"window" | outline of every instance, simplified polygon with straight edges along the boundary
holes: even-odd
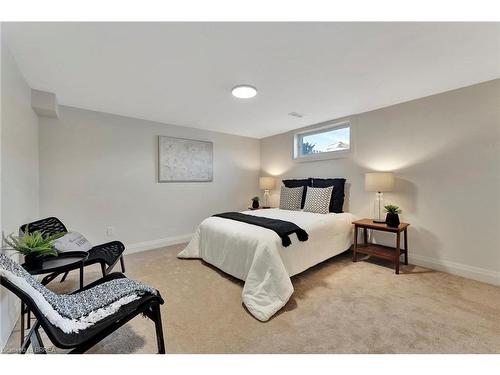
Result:
[[[295,133],[294,159],[320,159],[335,158],[343,154],[349,153],[351,149],[351,128],[349,122],[344,122],[318,128],[311,130]]]

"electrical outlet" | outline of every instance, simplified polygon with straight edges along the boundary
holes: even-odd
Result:
[[[113,236],[114,234],[114,227],[112,226],[107,226],[105,230],[106,237],[107,236]]]

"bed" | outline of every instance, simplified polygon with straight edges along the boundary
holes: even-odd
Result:
[[[290,237],[293,244],[283,248],[280,237],[274,232],[262,227],[218,217],[209,217],[200,224],[190,242],[184,250],[178,254],[178,258],[199,258],[227,273],[245,282],[242,294],[243,302],[253,316],[261,321],[267,321],[286,304],[294,291],[290,277],[299,273],[323,261],[347,250],[352,245],[352,222],[355,218],[351,213],[336,213],[322,214],[299,211],[284,210],[276,208],[242,212],[246,214],[265,217],[293,222],[308,232],[309,240],[300,243],[294,233]]]

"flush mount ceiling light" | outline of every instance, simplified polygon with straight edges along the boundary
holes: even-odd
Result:
[[[257,95],[257,90],[255,87],[248,85],[238,85],[233,88],[231,92],[234,97],[242,99],[248,99],[253,97]]]

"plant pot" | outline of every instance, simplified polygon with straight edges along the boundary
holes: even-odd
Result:
[[[255,200],[253,200],[252,203],[252,208],[256,209],[259,208],[259,201]]]
[[[390,227],[398,227],[400,223],[399,216],[398,214],[391,213],[387,213],[386,218],[386,224]]]
[[[43,261],[44,257],[43,256],[39,256],[34,254],[29,254],[31,255],[25,255],[25,263],[27,267],[27,268],[32,269],[38,268],[42,266]]]

